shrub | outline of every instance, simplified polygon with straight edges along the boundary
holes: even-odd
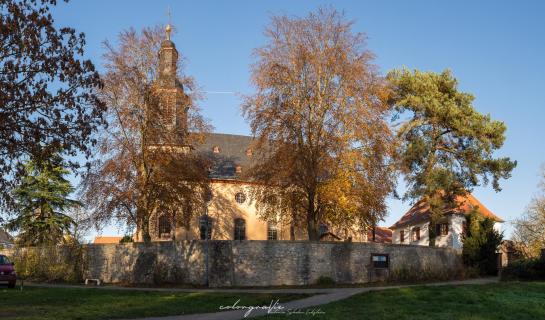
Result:
[[[501,270],[501,275],[502,280],[545,280],[545,260],[535,259],[529,259],[525,260],[519,260],[514,262]]]
[[[467,224],[469,227],[463,241],[463,246],[462,257],[465,264],[470,267],[478,269],[481,275],[497,275],[498,270],[496,252],[502,241],[503,235],[494,229],[494,221],[488,218],[484,218],[475,212],[473,212],[467,219]]]
[[[37,281],[60,282],[68,282],[72,283],[81,282],[83,266],[82,259],[82,247],[76,243],[63,246],[36,247],[18,248],[14,250],[12,256],[10,257],[15,264],[15,268],[19,278]]]
[[[391,270],[388,276],[388,282],[405,282],[409,283],[416,282],[435,281],[458,280],[477,277],[480,273],[475,268],[463,266],[461,264],[454,267],[445,269],[434,270],[427,268],[423,269],[415,268],[408,268],[404,267],[397,269]]]

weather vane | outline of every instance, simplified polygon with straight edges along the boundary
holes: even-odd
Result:
[[[167,40],[170,40],[171,24],[171,12],[170,7],[169,5],[167,9],[168,23],[166,27]]]

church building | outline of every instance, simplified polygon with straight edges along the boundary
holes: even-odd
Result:
[[[177,78],[177,68],[178,52],[169,35],[170,27],[167,25],[167,39],[162,42],[159,52],[159,68],[155,87],[158,105],[149,118],[162,121],[161,125],[151,126],[167,131],[160,134],[150,134],[146,142],[148,149],[166,148],[171,152],[197,152],[209,159],[212,166],[209,171],[210,184],[212,192],[208,203],[201,213],[194,214],[188,231],[183,227],[176,227],[175,219],[165,214],[157,213],[152,215],[149,222],[150,232],[153,241],[206,239],[223,240],[307,240],[306,226],[297,227],[264,221],[258,217],[255,204],[249,197],[249,191],[257,184],[243,177],[243,173],[250,168],[254,160],[254,152],[252,148],[253,138],[249,136],[215,133],[206,134],[204,143],[196,146],[185,145],[185,137],[188,133],[186,108],[189,100]],[[348,238],[346,231],[342,233],[331,229],[326,225],[321,225],[322,240],[331,241],[367,241],[368,230],[351,232]],[[376,237],[382,241],[391,241],[391,232],[386,236]],[[377,233],[383,236],[385,228],[379,228]]]

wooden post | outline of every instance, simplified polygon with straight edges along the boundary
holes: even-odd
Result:
[[[545,248],[544,248],[542,249],[541,250],[541,255],[540,257],[542,262],[545,262]]]

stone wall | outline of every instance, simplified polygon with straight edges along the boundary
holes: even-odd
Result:
[[[376,280],[392,274],[412,272],[418,274],[454,274],[462,266],[459,252],[449,248],[371,243],[286,241],[209,241],[208,247],[209,282],[212,287],[231,286],[259,286],[304,285],[316,283],[320,277],[329,277],[337,283],[364,283]],[[83,251],[82,278],[97,278],[108,283],[179,283],[195,285],[206,285],[206,255],[207,247],[205,241],[179,241],[177,242],[155,242],[149,245],[141,243],[95,245],[85,245]],[[371,254],[388,254],[390,267],[386,270],[376,270],[372,267]],[[13,251],[7,253],[12,255],[17,253]]]

